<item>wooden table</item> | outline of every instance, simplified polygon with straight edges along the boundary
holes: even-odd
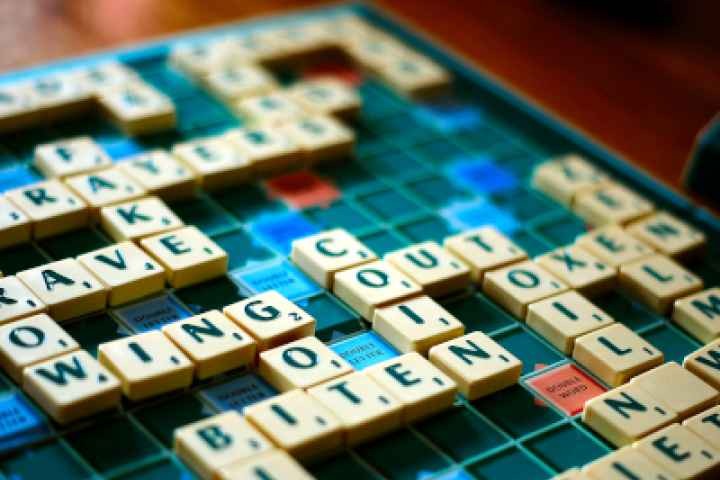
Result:
[[[379,3],[505,82],[676,189],[681,189],[681,172],[697,131],[720,109],[720,37],[717,33],[720,1],[653,0],[630,2],[578,2],[554,0],[446,0],[438,2],[402,0],[387,0]],[[0,43],[3,47],[0,69],[13,69],[70,55],[78,55],[166,34],[282,10],[325,3],[314,0],[69,0],[27,0],[0,2]],[[581,7],[587,3],[632,3],[621,13],[608,7]]]

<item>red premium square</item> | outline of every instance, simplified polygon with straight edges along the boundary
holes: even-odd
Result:
[[[310,172],[305,171],[301,171],[276,177],[267,181],[266,183],[270,196],[279,198],[294,207],[300,209],[318,205],[324,206],[328,205],[341,196],[340,192],[334,185]]]
[[[566,414],[571,416],[581,413],[587,401],[605,392],[607,390],[582,371],[572,364],[566,364],[531,379],[527,383],[547,401],[553,404]]]

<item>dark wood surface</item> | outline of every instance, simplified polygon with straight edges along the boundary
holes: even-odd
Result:
[[[720,35],[718,29],[720,2],[684,0],[670,1],[652,0],[614,3],[634,6],[608,7],[606,2],[531,0],[496,1],[446,0],[438,2],[403,0],[377,2],[467,58],[488,72],[676,189],[681,189],[681,173],[696,134],[720,108]],[[138,41],[167,34],[325,2],[304,0],[25,0],[0,2],[0,69],[7,70]]]

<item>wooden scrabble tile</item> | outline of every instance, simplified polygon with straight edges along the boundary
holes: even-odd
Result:
[[[705,234],[689,224],[666,212],[657,212],[628,226],[627,231],[642,241],[664,254],[676,258],[686,258],[697,254],[704,248],[706,241]]]
[[[279,129],[262,126],[257,126],[252,128],[235,129],[228,132],[225,137],[245,154],[251,163],[253,171],[261,176],[272,175],[302,166],[303,156],[299,146],[286,134]]]
[[[430,348],[447,340],[463,335],[465,327],[457,318],[429,297],[424,295],[405,300],[399,303],[376,309],[373,316],[372,328],[401,352],[409,352],[414,351],[426,356]]]
[[[377,437],[399,428],[402,424],[402,404],[363,372],[355,372],[308,389],[308,393],[332,412],[341,422],[345,431],[345,442],[349,445],[353,446]]]
[[[86,269],[94,274],[106,288],[108,292],[108,305],[113,306],[123,304],[159,292],[164,288],[165,276],[164,269],[154,260],[134,243],[127,241],[111,245],[82,255],[76,258]]]
[[[668,362],[635,377],[630,381],[635,383],[653,397],[659,400],[676,412],[680,418],[686,418],[717,404],[720,399],[720,393],[714,388],[689,371],[685,369],[675,362]]]
[[[170,98],[150,85],[142,81],[131,81],[117,87],[104,90],[100,97],[100,103],[113,120],[129,135],[135,135],[146,134],[174,128],[176,123],[176,117],[175,108]]]
[[[708,443],[714,448],[720,450],[720,404],[697,414],[694,416],[683,421],[682,425]]]
[[[257,65],[232,63],[220,66],[209,71],[202,79],[208,90],[225,102],[230,102],[250,97],[268,94],[279,87],[272,75],[265,69]]]
[[[300,269],[316,282],[327,289],[331,289],[336,272],[378,259],[374,253],[344,229],[337,228],[292,241],[291,259]]]
[[[332,115],[342,119],[352,119],[359,115],[361,107],[361,99],[357,92],[346,83],[338,79],[330,77],[325,77],[301,81],[291,86],[288,93],[301,107],[311,114]]]
[[[344,41],[346,49],[352,58],[363,67],[372,71],[377,72],[396,63],[397,59],[402,58],[410,54],[410,50],[403,44],[391,36],[373,29],[358,35],[357,30]]]
[[[86,205],[81,199],[58,180],[47,180],[5,192],[7,197],[32,223],[33,237],[38,238],[44,238],[83,227],[88,223],[89,213]]]
[[[201,77],[229,63],[231,56],[230,43],[222,39],[214,41],[197,42],[187,43],[181,43],[173,46],[169,58],[172,65],[186,73],[192,76]]]
[[[297,119],[305,114],[302,109],[285,91],[278,91],[262,95],[241,99],[234,104],[235,110],[250,122],[259,125],[267,127],[276,127],[291,120]]]
[[[0,278],[0,325],[17,319],[46,311],[47,307],[36,295],[15,276],[9,276]]]
[[[34,115],[34,108],[26,84],[18,83],[7,83],[0,86],[0,131],[10,131],[22,128],[32,123]]]
[[[86,111],[92,106],[91,97],[91,92],[85,89],[81,83],[77,82],[72,71],[66,71],[57,73],[46,74],[32,79],[26,82],[29,101],[32,106],[36,119],[43,122],[69,116]]]
[[[661,364],[664,357],[662,352],[657,349],[637,334],[621,323],[615,323],[582,336],[576,339],[572,357],[597,377],[610,386],[618,386],[627,382],[630,378]]]
[[[258,370],[261,376],[279,391],[287,391],[299,388],[305,389],[349,373],[353,371],[352,366],[345,360],[314,336],[306,336],[298,340],[263,351],[260,355]]]
[[[651,461],[638,450],[630,446],[626,446],[610,453],[586,465],[583,470],[589,479],[594,480],[631,480],[636,479],[640,480],[644,479],[651,480],[670,480],[675,477],[661,467]]]
[[[333,40],[329,33],[326,29],[322,28],[314,22],[306,22],[304,23],[294,23],[290,25],[285,25],[260,33],[261,38],[270,38],[277,44],[280,51],[279,55],[286,61],[298,61],[306,58],[314,54],[324,53],[333,46]]]
[[[378,260],[369,263],[346,269],[336,273],[334,278],[333,291],[337,296],[354,309],[365,319],[371,320],[375,309],[384,306],[418,295],[422,291],[420,287],[387,262]]]
[[[75,259],[69,258],[57,261],[19,272],[16,275],[48,308],[50,314],[57,322],[80,316],[84,314],[101,310],[105,308],[107,297],[107,290],[98,279]]]
[[[61,424],[66,424],[78,419],[119,406],[121,398],[121,389],[119,380],[88,353],[84,350],[79,350],[32,365],[23,371],[23,390],[36,402],[56,421]]]
[[[103,229],[116,241],[131,240],[138,240],[142,238],[180,228],[184,225],[181,219],[159,198],[150,196],[101,208],[100,213],[100,222]]]
[[[231,480],[240,479],[255,480],[278,479],[309,480],[315,479],[292,457],[282,450],[273,450],[269,452],[253,456],[247,460],[236,462],[218,470],[218,476],[219,480]]]
[[[139,79],[137,73],[131,68],[117,61],[111,60],[90,66],[86,68],[81,68],[73,72],[75,74],[75,78],[80,84],[83,90],[90,92],[96,96],[108,89],[118,87],[128,82]]]
[[[677,414],[661,402],[648,394],[636,385],[631,383],[613,389],[586,402],[582,417],[582,421],[612,444],[619,447],[629,444],[677,420]]]
[[[155,195],[166,201],[187,198],[194,195],[196,187],[196,180],[193,172],[172,155],[164,150],[157,149],[126,158],[118,164],[119,168],[132,178],[151,195]]]
[[[432,297],[439,297],[468,287],[471,281],[471,272],[469,267],[449,252],[433,241],[426,241],[386,254],[384,259],[420,285],[425,293]]]
[[[698,339],[704,343],[708,343],[720,337],[720,288],[714,287],[680,299],[676,300],[674,304],[672,317],[673,321],[688,331]]]
[[[99,221],[99,208],[136,199],[146,194],[145,190],[136,182],[117,167],[112,167],[103,170],[84,174],[70,176],[65,179],[65,183],[87,204],[90,209],[91,218],[95,221]]]
[[[216,136],[192,141],[175,145],[171,150],[172,154],[187,166],[193,173],[202,187],[207,190],[214,190],[237,185],[248,180],[251,175],[251,159],[232,142],[223,136]]]
[[[569,287],[579,291],[585,295],[591,296],[606,292],[614,286],[617,275],[617,270],[597,258],[582,248],[575,246],[568,246],[559,248],[551,252],[540,256],[535,259],[537,263],[565,282]]]
[[[30,240],[32,233],[32,225],[28,217],[16,206],[4,196],[0,196],[0,249],[31,241]]]
[[[686,480],[704,478],[708,479],[715,478],[720,474],[720,452],[714,448],[687,428],[679,424],[671,425],[640,440],[634,447],[654,463],[665,469],[678,479]]]
[[[331,116],[323,115],[313,115],[291,120],[283,124],[281,128],[300,148],[303,153],[304,161],[311,165],[322,162],[352,157],[355,143],[355,135],[353,131]]]
[[[689,354],[684,358],[683,365],[684,367],[720,391],[720,340],[716,340],[711,343]]]
[[[551,480],[588,480],[588,478],[580,469],[576,468],[571,468],[551,478]]]
[[[455,255],[470,267],[473,281],[480,283],[485,272],[527,259],[527,254],[496,229],[491,226],[485,226],[477,229],[471,230],[446,238],[444,242],[445,248]]]
[[[393,396],[397,400],[403,404],[403,420],[409,423],[434,414],[449,407],[453,404],[458,387],[452,379],[431,363],[416,352],[411,352],[371,366],[364,370],[367,375]]]
[[[174,431],[174,449],[177,456],[193,469],[201,478],[209,480],[214,478],[218,478],[219,470],[236,462],[246,460],[260,454],[272,451],[274,447],[270,441],[235,410],[231,410],[188,424]]]
[[[216,309],[163,326],[162,332],[186,354],[195,365],[195,374],[198,379],[205,379],[224,372],[252,364],[254,360],[256,351],[256,343],[250,335]]]
[[[608,177],[604,172],[593,165],[580,155],[576,154],[568,154],[558,158],[541,164],[534,170],[532,181],[535,187],[557,201],[565,205],[570,206],[573,200],[578,194],[591,191],[607,183]]]
[[[562,292],[569,288],[565,284],[534,262],[527,260],[488,272],[484,276],[482,286],[484,293],[494,300],[519,319],[525,319],[528,305],[543,299]]]
[[[244,416],[279,447],[299,460],[307,460],[334,453],[341,447],[343,439],[343,430],[341,422],[322,404],[302,390],[293,390],[245,407]]]
[[[435,346],[430,349],[429,356],[430,361],[457,383],[459,391],[470,401],[490,394],[518,383],[522,368],[522,362],[508,351],[482,332],[476,331]]]
[[[275,62],[282,53],[275,39],[267,35],[263,35],[263,32],[245,32],[245,33],[233,35],[228,35],[227,41],[230,46],[230,53],[231,63],[241,63],[269,65]]]
[[[387,64],[380,67],[378,73],[383,80],[403,94],[411,97],[420,98],[435,95],[444,91],[448,88],[451,82],[451,74],[441,66],[425,56],[411,53],[390,59]]]
[[[57,324],[54,320],[44,313],[40,313],[0,326],[0,365],[16,382],[21,383],[24,369],[31,365],[79,349],[79,344]]]
[[[622,288],[657,312],[663,314],[668,312],[672,307],[674,301],[703,289],[703,283],[701,279],[671,259],[663,255],[656,254],[620,267],[619,283]]]
[[[39,145],[35,148],[34,157],[34,165],[46,178],[64,177],[106,168],[112,165],[111,159],[97,143],[87,136],[82,136]]]
[[[275,290],[271,290],[253,296],[249,298],[227,306],[223,310],[224,314],[237,323],[257,341],[257,351],[263,351],[314,334],[316,323],[314,318]]]
[[[165,268],[166,277],[169,284],[176,288],[180,288],[199,283],[224,275],[228,268],[228,254],[211,239],[194,226],[188,226],[180,229],[146,238],[140,241],[141,246]]]
[[[612,182],[607,183],[592,191],[579,194],[573,204],[573,211],[592,226],[601,226],[609,224],[619,224],[623,225],[653,213],[654,207],[651,202],[638,194],[619,184]]]
[[[528,305],[526,320],[527,324],[553,345],[567,355],[572,353],[576,339],[586,334],[607,326],[613,323],[614,319],[574,290],[571,290]]]
[[[186,387],[192,383],[194,366],[192,362],[164,335],[159,331],[152,331],[126,337],[100,344],[98,348],[98,360],[121,380],[124,395],[131,400],[136,401]]]
[[[633,236],[628,233],[621,227],[614,225],[609,225],[589,232],[580,236],[576,241],[576,245],[585,249],[602,261],[613,267],[619,267],[624,264],[629,263],[655,253],[653,249]]]

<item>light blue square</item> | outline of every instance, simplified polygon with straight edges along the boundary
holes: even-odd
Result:
[[[357,370],[362,370],[370,366],[395,357],[400,353],[391,345],[374,332],[370,331],[337,342],[329,345],[331,349],[347,361]]]
[[[0,398],[0,453],[19,447],[27,443],[35,441],[48,435],[49,431],[48,427],[44,420],[30,405],[21,394],[13,393]]]
[[[302,214],[295,212],[286,212],[288,213],[275,214],[269,215],[261,218],[250,225],[251,232],[276,250],[286,255],[290,253],[292,241],[301,238],[317,233],[319,231],[318,227],[305,218]]]
[[[168,324],[184,318],[192,317],[192,313],[183,307],[175,298],[166,294],[120,308],[114,310],[117,317],[121,320],[135,333],[141,333],[159,329]]]
[[[291,264],[285,261],[265,263],[260,267],[235,271],[230,274],[231,278],[239,284],[243,293],[249,296],[271,290],[276,290],[291,301],[313,295],[321,291],[320,286]]]
[[[511,234],[515,232],[519,227],[518,222],[513,215],[497,207],[493,204],[484,200],[478,200],[480,201],[457,203],[440,211],[441,215],[454,227],[458,230],[462,230],[485,226],[493,226],[504,233]]]
[[[200,393],[213,407],[220,411],[235,410],[241,413],[245,407],[276,395],[277,391],[260,377],[252,373],[248,373],[229,381],[203,389]]]

